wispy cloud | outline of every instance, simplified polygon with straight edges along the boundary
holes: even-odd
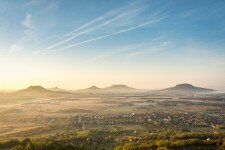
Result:
[[[32,22],[31,21],[32,15],[28,13],[27,13],[25,18],[22,22],[22,23],[24,26],[25,27],[29,29],[30,29],[34,28],[32,26]]]
[[[48,51],[39,51],[35,52],[38,53],[42,52],[46,54],[48,54],[50,52],[54,52],[63,50],[69,48],[85,44],[91,42],[102,39],[116,35],[128,32],[134,30],[138,28],[144,27],[144,26],[156,23],[166,18],[167,17],[162,17],[160,18],[159,18],[145,22],[135,26],[129,28],[123,29],[119,31],[112,33],[101,36],[87,40],[77,43],[65,46],[65,47],[58,49],[51,50],[47,52]]]
[[[45,0],[27,0],[23,5],[23,9],[27,11],[23,19],[18,23],[23,26],[22,31],[23,32],[22,36],[17,39],[17,41],[10,45],[9,46],[9,51],[12,52],[16,52],[21,50],[25,50],[27,47],[34,49],[32,48],[38,47],[45,42],[50,39],[52,40],[57,35],[50,35],[46,36],[46,35],[51,27],[52,29],[56,24],[56,17],[55,13],[59,5],[60,0],[49,1]],[[46,18],[48,18],[47,20],[46,22]]]
[[[145,48],[141,48],[142,50],[135,51],[127,54],[126,57],[128,58],[135,57],[143,55],[154,52],[159,52],[164,50],[167,49],[170,43],[171,42],[165,41],[163,42],[158,43],[160,44],[156,44],[152,43],[151,45],[150,47]],[[153,42],[153,41],[155,40],[151,41]]]
[[[33,31],[34,27],[32,23],[32,15],[29,13],[28,12],[25,16],[24,20],[22,20],[21,24],[22,24],[24,28],[23,32],[23,36],[15,43],[11,45],[10,45],[9,49],[10,47],[10,51],[11,53],[16,52],[23,49],[25,43],[30,41],[35,40],[34,33]]]
[[[118,54],[126,52],[125,53],[127,54],[123,54],[124,56],[124,57],[128,58],[135,57],[150,53],[155,52],[159,52],[169,48],[168,47],[171,45],[171,42],[165,40],[165,35],[161,36],[159,36],[148,41],[148,44],[144,43],[137,44],[133,44],[120,47],[121,48],[113,49],[108,49],[107,52],[102,53],[89,59],[89,61],[97,61],[107,59],[107,58]]]
[[[112,10],[114,11],[110,11],[98,17],[83,25],[79,27],[71,32],[65,34],[65,36],[72,36],[78,32],[79,32],[83,30],[85,30],[85,31],[83,31],[84,33],[87,32],[93,31],[93,30],[108,24],[113,21],[117,19],[115,18],[121,18],[118,16],[125,16],[129,14],[131,14],[129,13],[134,11],[126,12],[123,13],[117,10]],[[112,20],[111,17],[112,17],[115,16]],[[102,22],[100,21],[105,21],[105,22],[101,23]],[[98,25],[98,23],[100,23],[102,24]],[[97,24],[97,26],[93,26],[95,25]],[[109,20],[107,20],[108,18]],[[106,21],[104,20],[106,20],[108,21]],[[120,14],[121,13],[123,14]]]
[[[112,49],[108,50],[109,51],[102,54],[96,56],[89,59],[89,61],[96,61],[104,59],[116,54],[127,51],[133,50],[138,48],[141,47],[141,44],[136,44],[138,45],[129,45],[121,47],[116,49]]]
[[[22,50],[23,48],[21,44],[21,42],[16,42],[18,43],[15,43],[9,46],[10,50],[10,53],[12,53]]]
[[[58,38],[57,42],[54,43],[50,45],[39,50],[34,51],[33,53],[36,54],[48,54],[50,53],[59,51],[73,47],[89,43],[95,41],[113,36],[132,31],[133,30],[146,26],[155,24],[167,18],[167,16],[168,10],[167,12],[159,11],[155,11],[149,14],[147,18],[143,19],[142,16],[140,20],[139,15],[143,13],[146,8],[146,3],[145,5],[141,4],[141,7],[138,3],[140,2],[135,1],[129,5],[124,7],[111,10],[102,15],[97,17],[90,21],[78,27],[74,30],[71,31],[64,34],[60,37]],[[76,43],[70,43],[76,38],[81,38],[85,40]],[[88,39],[84,39],[91,36],[95,35],[98,36]]]
[[[110,11],[101,16],[98,17],[83,25],[77,28],[77,29],[65,34],[64,37],[68,37],[67,38],[60,41],[54,44],[47,47],[47,48],[34,52],[37,53],[44,53],[49,50],[66,43],[74,39],[75,38],[85,34],[87,34],[103,27],[125,17],[130,16],[128,15],[133,15],[140,12],[140,9],[137,8],[130,11],[124,10],[123,11],[119,10]],[[126,12],[123,12],[124,11]]]
[[[28,0],[28,2],[27,2],[23,5],[24,7],[35,6],[43,4],[44,0]]]
[[[68,33],[72,36],[68,38],[61,41],[50,46],[45,49],[41,50],[35,53],[45,52],[51,49],[61,45],[72,40],[77,37],[81,35],[86,34],[94,30],[104,26],[118,19],[123,17],[136,11],[137,10],[133,11],[132,11],[124,13],[115,17],[114,18],[102,23],[103,24],[98,25],[93,27],[89,27],[90,26],[90,25],[94,24],[99,21],[106,18],[109,14],[105,15],[102,16],[95,19],[88,23],[83,25],[76,30],[70,33]],[[84,31],[81,29],[85,29]],[[84,28],[88,27],[87,29]],[[67,33],[66,35],[68,35]]]
[[[164,17],[162,18],[158,18],[160,19],[153,20],[146,22],[143,23],[136,26],[121,30],[120,31],[105,35],[95,38],[91,39],[78,43],[73,44],[66,46],[63,48],[62,49],[68,48],[80,45],[94,41],[108,37],[124,33],[138,28],[145,26],[149,24],[152,24],[157,22],[163,19],[165,19]]]
[[[125,19],[125,17],[128,18],[130,16],[134,16],[140,13],[144,8],[144,7],[139,8],[137,5],[139,4],[137,3],[139,2],[135,1],[134,2],[127,6],[122,8],[116,9],[111,10],[100,16],[92,20],[85,24],[70,32],[65,34],[65,36],[72,36],[74,34],[83,30],[92,31],[99,28],[107,25],[111,23],[120,19]],[[122,20],[119,21],[122,22]]]

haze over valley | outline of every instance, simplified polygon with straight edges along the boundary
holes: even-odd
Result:
[[[225,150],[225,144],[225,0],[190,0],[186,1],[174,0],[83,0],[0,0],[0,150]]]

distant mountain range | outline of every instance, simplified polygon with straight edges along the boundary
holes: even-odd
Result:
[[[55,91],[64,91],[64,89],[61,89],[57,87],[53,87],[55,88],[48,88],[48,90]]]
[[[142,91],[134,88],[128,87],[127,85],[123,85],[121,84],[119,85],[113,85],[109,87],[103,88],[99,88],[95,86],[90,87],[85,89],[75,91],[75,93],[133,93],[140,92]]]
[[[47,90],[58,92],[74,92],[71,90],[63,89],[56,87],[52,88],[48,88]]]
[[[170,92],[177,92],[192,93],[204,93],[213,92],[216,90],[204,88],[194,86],[190,84],[185,83],[183,84],[179,84],[173,87],[167,88],[159,91]]]
[[[70,94],[69,92],[59,91],[53,91],[46,89],[41,86],[32,86],[28,87],[28,88],[17,91],[10,93],[12,95],[19,96],[34,97],[39,97],[54,96],[66,95]]]
[[[24,89],[9,93],[9,95],[13,96],[26,97],[50,97],[67,96],[71,96],[71,95],[83,93],[84,94],[99,94],[118,93],[130,93],[141,92],[141,90],[140,90],[126,86],[127,85],[112,85],[112,86],[104,88],[99,88],[95,86],[94,86],[84,89],[74,91],[70,90],[65,90],[57,87],[51,88],[46,89],[41,86],[31,86],[25,89]]]
[[[119,93],[117,94],[126,93],[133,93],[156,94],[158,95],[163,94],[181,94],[200,93],[206,93],[213,92],[216,90],[204,88],[194,86],[190,84],[184,84],[179,84],[173,87],[168,88],[160,90],[150,91],[143,91],[138,89],[132,88],[126,85],[118,84],[120,85],[113,85],[109,87],[103,88],[101,88],[94,86],[84,89],[73,91],[61,89],[57,87],[53,88],[46,89],[41,86],[31,86],[25,89],[9,93],[14,96],[37,97],[48,97],[67,96],[71,96],[71,95],[83,93],[84,94],[114,94]]]
[[[12,93],[17,94],[30,94],[30,93],[34,94],[38,93],[37,94],[41,93],[44,94],[49,93],[53,93],[53,91],[48,90],[44,88],[41,86],[31,86],[25,89],[20,90]]]
[[[92,87],[87,88],[74,91],[76,93],[97,93],[101,92],[101,88],[99,88],[95,86],[90,86]]]

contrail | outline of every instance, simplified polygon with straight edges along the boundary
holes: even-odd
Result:
[[[164,17],[154,20],[149,21],[138,25],[127,29],[121,30],[117,32],[105,35],[95,38],[90,39],[85,41],[70,45],[64,47],[60,49],[52,50],[49,52],[54,52],[59,51],[64,49],[73,47],[84,44],[94,41],[105,38],[116,35],[130,31],[144,26],[148,24],[152,24],[160,21],[166,18],[167,17]]]
[[[94,30],[104,26],[111,23],[112,22],[123,17],[138,11],[140,9],[136,9],[128,12],[122,13],[124,14],[117,15],[113,18],[109,20],[102,23],[103,24],[98,25],[95,27],[90,28],[82,31],[82,29],[84,29],[89,26],[97,22],[98,21],[100,21],[110,16],[110,14],[112,15],[113,13],[107,13],[104,15],[95,19],[88,23],[73,31],[68,34],[74,33],[73,35],[70,37],[62,41],[57,43],[50,46],[45,49],[34,52],[36,55],[36,53],[40,53],[45,52],[53,48],[63,44],[70,41],[79,36],[90,32]],[[77,33],[76,33],[73,32],[79,32]]]
[[[111,16],[111,14],[109,13],[105,13],[105,14],[101,16],[96,18],[93,20],[92,20],[89,22],[81,26],[75,30],[72,31],[66,34],[65,35],[65,36],[69,36],[75,34],[75,33],[80,31],[90,26],[91,25],[92,25],[106,18],[107,17]]]
[[[128,15],[136,12],[140,10],[141,9],[136,9],[128,12],[126,12],[122,14],[118,15],[110,20],[107,21],[103,23],[96,27],[98,28],[106,25],[112,23],[110,22],[116,21],[116,20]]]
[[[83,25],[77,29],[73,31],[66,34],[64,35],[68,36],[72,36],[60,42],[54,44],[50,46],[45,49],[34,52],[35,53],[39,53],[47,51],[55,47],[63,44],[72,40],[76,37],[86,33],[90,31],[88,30],[81,32],[79,32],[77,31],[79,31],[95,23],[104,19],[105,19],[106,15],[103,15],[93,20],[88,23]],[[74,32],[78,32],[77,34]]]
[[[127,12],[126,13],[126,9],[130,7],[131,6],[133,5],[131,5],[129,6],[119,10],[113,10],[112,12],[112,10],[99,17],[98,17],[91,21],[81,26],[77,29],[73,31],[66,34],[67,36],[80,31],[83,29],[85,29],[85,28],[98,22],[103,20],[108,17],[118,15],[119,16],[114,17],[116,18],[110,19],[114,21],[115,20],[121,17],[122,16],[124,16],[134,12],[140,9],[137,9]],[[103,23],[102,25],[99,26],[102,26],[108,24],[108,23],[107,22],[111,22],[113,21],[108,20],[110,21],[105,22],[107,23]],[[123,12],[125,11],[125,13],[124,13],[120,15],[117,14],[119,14]]]

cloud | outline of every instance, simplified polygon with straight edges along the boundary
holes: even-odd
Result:
[[[154,52],[159,52],[164,50],[169,47],[170,42],[166,41],[158,43],[160,44],[155,44],[154,41],[155,41],[153,38],[151,45],[150,43],[151,47],[143,48],[142,49],[144,50],[135,51],[130,53],[125,56],[128,58],[135,57],[143,55]]]
[[[127,16],[132,14],[137,13],[141,10],[139,9],[134,9],[134,10],[123,12],[117,10],[113,11],[110,11],[101,16],[100,16],[85,24],[79,27],[75,30],[71,32],[65,34],[64,36],[69,38],[67,38],[61,41],[49,46],[47,48],[34,52],[37,53],[44,53],[49,50],[61,45],[70,41],[77,37],[91,32],[95,30],[103,27],[111,23],[116,21],[117,20],[122,19]]]
[[[162,20],[166,18],[167,17],[161,17],[163,18],[159,18],[155,20],[151,20],[140,24],[136,26],[125,29],[120,30],[120,31],[109,34],[108,34],[94,38],[81,42],[69,45],[66,46],[62,48],[57,50],[53,50],[53,51],[57,51],[72,47],[88,43],[94,41],[105,38],[116,35],[131,31],[136,29],[139,28],[143,27],[150,24],[153,24]]]
[[[127,51],[139,48],[140,47],[142,46],[139,44],[137,45],[129,45],[121,47],[117,49],[113,49],[109,50],[109,52],[104,53],[97,56],[93,57],[88,60],[92,61],[96,61],[107,58],[118,53]]]
[[[152,52],[155,52],[160,51],[165,49],[169,46],[171,42],[167,41],[165,41],[166,35],[162,35],[157,37],[156,37],[147,42],[148,44],[141,43],[139,44],[131,44],[124,46],[121,47],[116,49],[111,49],[107,50],[108,52],[103,53],[93,57],[88,60],[90,61],[98,61],[112,56],[122,52],[130,52],[124,57],[134,57],[145,54]],[[133,51],[134,50],[136,51]]]
[[[23,48],[20,43],[16,43],[11,45],[10,46],[10,52],[12,53],[22,50]]]
[[[33,33],[34,26],[32,24],[32,15],[29,13],[28,12],[25,16],[24,20],[21,21],[21,23],[23,26],[24,27],[23,32],[23,36],[15,43],[9,46],[9,48],[11,53],[19,51],[23,49],[25,44],[28,42],[33,41],[35,41],[34,32]]]
[[[143,50],[144,49],[136,51],[130,53],[125,56],[125,57],[130,58],[135,57],[142,56],[149,53],[154,52],[158,52],[163,50],[163,48],[155,47],[149,47],[151,48],[146,48]]]
[[[28,13],[27,13],[25,18],[22,22],[22,23],[25,28],[32,29],[33,28],[32,25],[31,21],[32,15]]]
[[[65,34],[64,36],[72,36],[78,32],[79,32],[97,23],[100,21],[104,20],[105,18],[109,17],[114,13],[110,12],[108,12],[90,21],[89,22],[82,25],[76,29],[70,32]],[[95,26],[94,28],[96,28]]]
[[[139,2],[135,1],[134,2],[125,7],[111,10],[100,16],[81,26],[71,32],[70,32],[64,35],[72,35],[84,29],[86,29],[92,31],[94,29],[98,29],[96,28],[102,27],[119,19],[124,19],[119,21],[121,22],[127,18],[131,17],[131,16],[135,16],[134,12],[135,13],[136,11],[136,15],[142,11],[139,11],[144,9],[144,7],[141,8],[137,7],[138,3]],[[101,23],[100,24],[100,25],[97,24]],[[103,21],[102,23],[100,22]],[[124,18],[125,16],[126,18]],[[89,29],[90,28],[92,29]]]
[[[119,31],[112,33],[101,36],[87,40],[77,43],[65,46],[65,47],[58,49],[56,49],[48,51],[44,50],[46,51],[41,50],[43,51],[37,51],[33,53],[41,53],[39,52],[46,54],[50,53],[51,52],[55,52],[63,50],[69,48],[85,44],[91,42],[102,39],[113,36],[124,33],[140,28],[145,26],[148,25],[156,23],[166,18],[167,17],[163,17],[159,18],[145,22],[135,26],[129,28],[123,29]]]
[[[135,9],[127,12],[125,12],[121,14],[119,14],[113,18],[107,21],[106,21],[101,24],[97,26],[97,28],[102,27],[111,23],[117,20],[122,19],[122,18],[134,13],[139,11],[141,9]]]
[[[163,11],[159,11],[153,12],[147,15],[147,16],[144,20],[142,16],[140,18],[140,14],[143,13],[147,6],[146,4],[138,5],[139,2],[135,1],[129,5],[122,8],[113,9],[113,10],[107,12],[80,26],[74,30],[71,31],[64,34],[57,39],[59,40],[51,45],[50,45],[39,50],[34,51],[33,53],[36,54],[48,54],[50,53],[60,51],[69,48],[85,44],[102,39],[113,36],[132,31],[133,30],[149,25],[154,24],[163,20],[167,18],[167,15],[168,11],[164,12]],[[80,37],[84,38],[84,40],[80,42],[70,44],[76,38],[80,38]],[[85,40],[86,36],[91,34],[92,36],[95,35],[99,35],[96,37],[91,38]],[[105,56],[100,56],[103,57]]]
[[[42,5],[44,1],[45,0],[30,0],[22,6],[25,6],[23,7],[35,6]]]
[[[114,52],[110,52],[108,53],[102,54],[89,59],[91,61],[96,61],[107,58],[108,57],[109,57],[114,54]]]

